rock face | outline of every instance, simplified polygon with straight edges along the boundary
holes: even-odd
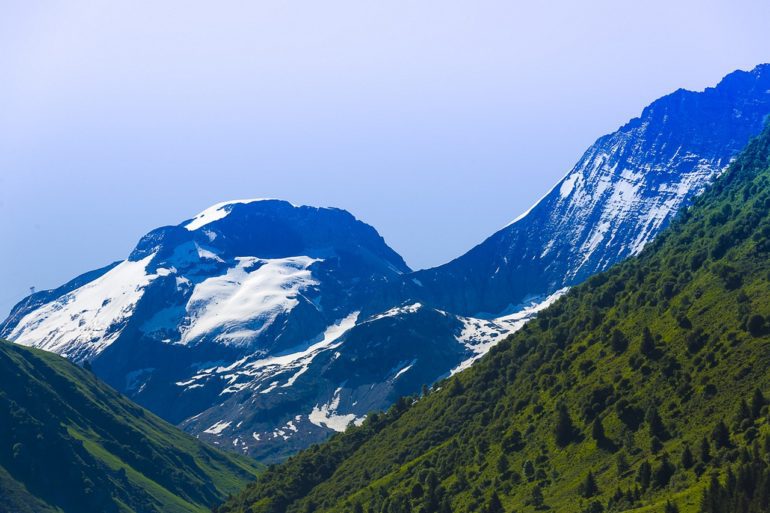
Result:
[[[542,199],[527,212],[461,257],[440,267],[413,273],[404,283],[408,295],[443,309],[467,315],[501,313],[530,296],[546,295],[566,286],[571,286],[629,256],[637,254],[679,211],[708,186],[750,139],[761,131],[770,112],[770,65],[762,65],[749,72],[737,71],[724,78],[716,87],[700,92],[679,90],[652,103],[640,115],[613,133],[599,138],[586,152],[571,171]]]
[[[369,411],[386,408],[399,398],[467,366],[571,286],[637,252],[718,175],[753,135],[759,134],[770,111],[770,66],[763,65],[752,71],[731,73],[716,87],[697,93],[680,90],[655,102],[617,132],[600,138],[557,185],[525,214],[459,258],[437,268],[413,272],[373,229],[343,210],[300,206],[277,200],[242,200],[217,204],[182,224],[160,228],[145,235],[127,259],[81,276],[59,288],[34,294],[20,302],[0,328],[0,337],[62,354],[77,362],[89,361],[100,377],[141,404],[204,439],[272,462],[361,420]]]
[[[364,318],[356,311],[309,344],[290,353],[267,357],[253,355],[229,364],[201,369],[180,385],[183,393],[191,398],[216,392],[218,399],[212,406],[182,423],[182,428],[217,443],[227,440],[235,448],[265,461],[279,460],[311,444],[324,440],[330,432],[344,430],[351,422],[359,423],[369,412],[386,408],[402,396],[418,393],[422,387],[469,365],[507,334],[516,330],[545,305],[539,304],[509,317],[492,321],[462,317],[414,303]]]

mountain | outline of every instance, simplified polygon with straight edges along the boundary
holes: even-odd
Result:
[[[770,65],[764,64],[749,72],[737,71],[725,77],[716,87],[696,92],[681,89],[652,103],[640,115],[613,133],[599,138],[560,182],[528,211],[464,255],[443,266],[410,274],[403,285],[412,298],[458,314],[484,316],[510,312],[512,307],[531,297],[543,297],[565,287],[572,286],[624,259],[637,253],[720,174],[751,138],[760,132],[770,111]]]
[[[327,330],[320,341],[301,351],[265,358],[258,355],[246,357],[230,365],[202,369],[181,384],[185,393],[211,389],[222,390],[219,402],[180,424],[183,429],[215,444],[227,444],[264,462],[279,461],[303,448],[326,439],[331,432],[344,431],[350,423],[360,424],[368,413],[387,408],[402,396],[411,394],[447,375],[467,367],[506,334],[517,330],[545,305],[537,305],[511,316],[493,321],[460,317],[416,303],[390,309],[357,322],[354,315]]]
[[[115,351],[130,333],[133,353],[138,339],[188,347],[208,346],[224,354],[280,351],[295,346],[351,313],[379,284],[409,270],[403,260],[385,244],[374,229],[341,210],[294,206],[286,202],[273,200],[243,200],[215,205],[183,224],[156,229],[142,238],[127,260],[81,276],[58,289],[33,294],[14,308],[1,330],[15,341],[63,354],[76,361],[97,360],[107,351]]]
[[[770,128],[766,129],[700,198],[639,254],[577,286],[515,334],[499,344],[471,368],[437,384],[426,396],[403,399],[383,415],[372,415],[361,424],[270,469],[243,493],[218,509],[218,513],[317,512],[530,512],[547,510],[557,512],[681,511],[709,513],[765,512],[770,504],[770,355]]]
[[[243,200],[217,204],[179,225],[160,228],[145,235],[127,259],[86,274],[57,289],[35,293],[19,303],[0,327],[0,335],[18,343],[53,351],[77,362],[89,361],[98,376],[154,413],[211,443],[272,462],[319,441],[410,394],[468,366],[575,284],[640,250],[720,174],[770,113],[770,66],[764,64],[749,72],[735,72],[704,92],[678,91],[657,101],[616,132],[599,139],[561,182],[526,214],[461,257],[439,268],[413,272],[372,228],[340,209],[297,206],[279,200]]]
[[[1,331],[15,342],[57,352],[77,362],[89,360],[96,372],[112,385],[175,423],[201,411],[203,398],[179,398],[176,384],[203,368],[235,362],[244,357],[275,355],[297,348],[358,311],[371,290],[409,270],[401,258],[387,246],[375,230],[342,210],[297,207],[280,200],[235,201],[216,205],[180,225],[160,228],[145,235],[126,260],[84,275],[58,289],[34,294],[15,307]],[[221,390],[207,395],[214,401]]]
[[[0,511],[18,513],[69,512],[203,512],[243,487],[260,469],[255,462],[205,445],[131,402],[101,382],[91,373],[53,354],[0,340]]]

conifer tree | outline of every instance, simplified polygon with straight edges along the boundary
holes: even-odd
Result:
[[[503,507],[499,497],[496,492],[493,491],[492,495],[491,495],[486,508],[486,513],[506,513]]]
[[[614,329],[612,333],[611,338],[611,346],[613,350],[617,353],[623,353],[627,349],[628,345],[628,341],[624,333],[618,329]]]
[[[751,414],[753,419],[758,419],[761,414],[761,410],[766,404],[766,400],[762,392],[758,388],[754,390],[751,403]]]
[[[711,450],[711,446],[707,438],[704,437],[701,442],[699,452],[699,459],[703,464],[707,464],[711,461],[712,457]]]
[[[544,498],[540,486],[536,485],[532,490],[529,502],[537,509],[544,507]]]
[[[682,453],[680,462],[684,469],[691,469],[694,464],[694,458],[691,450],[690,449],[689,445],[686,445]]]
[[[652,358],[655,354],[656,348],[654,340],[649,328],[645,326],[643,329],[642,337],[639,352],[648,358]]]
[[[745,400],[741,400],[738,404],[734,420],[735,420],[735,426],[740,427],[741,423],[746,420],[751,420],[752,414],[750,408]]]
[[[661,418],[655,405],[651,405],[648,409],[645,419],[648,424],[651,436],[657,437],[662,440],[666,440],[667,434]]]
[[[664,513],[679,513],[679,509],[676,503],[672,503],[669,499],[666,503],[664,510]]]
[[[712,431],[712,435],[711,437],[717,449],[730,446],[730,432],[728,427],[724,422],[724,420],[720,420],[716,425]]]
[[[565,447],[574,441],[576,430],[565,404],[561,404],[558,408],[556,425],[554,431],[556,444],[560,447]]]
[[[496,466],[499,475],[503,477],[507,476],[509,471],[509,463],[508,459],[505,454],[500,454],[497,460]]]
[[[597,443],[601,443],[606,440],[606,436],[602,422],[600,417],[598,415],[594,420],[592,426],[592,437]]]
[[[622,477],[629,469],[629,464],[625,454],[623,451],[617,453],[616,460],[616,468],[618,477]]]
[[[650,486],[652,474],[652,469],[650,464],[648,461],[644,461],[640,466],[638,470],[636,479],[643,492],[644,491],[647,490]]]
[[[599,493],[599,489],[592,471],[589,471],[580,487],[580,494],[585,498],[591,498]]]
[[[653,483],[656,488],[665,487],[669,482],[675,471],[675,467],[670,463],[668,456],[664,454],[660,464],[655,470],[653,474]]]

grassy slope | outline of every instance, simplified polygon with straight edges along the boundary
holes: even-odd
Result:
[[[0,341],[0,511],[23,511],[180,512],[207,511],[209,507],[239,490],[259,472],[258,465],[249,460],[209,447],[136,405],[96,379],[94,375],[55,355]]]
[[[491,494],[498,494],[505,511],[525,512],[548,508],[556,512],[593,511],[662,511],[669,498],[684,512],[697,512],[702,492],[712,474],[723,476],[745,452],[740,449],[770,433],[766,407],[752,419],[734,420],[736,407],[758,387],[767,396],[770,391],[770,336],[758,317],[752,334],[746,325],[754,315],[770,316],[770,132],[766,131],[686,214],[636,258],[627,261],[579,286],[515,335],[506,340],[470,370],[440,384],[425,398],[396,406],[384,415],[373,415],[361,428],[353,429],[272,468],[244,492],[221,507],[220,512],[370,511],[374,513],[490,511]],[[562,448],[555,441],[559,405],[565,405],[575,428]],[[718,448],[710,433],[722,417],[731,430],[731,446]],[[585,499],[579,491],[590,470],[595,476],[600,493]],[[644,461],[653,469],[653,485],[636,478]],[[601,443],[592,438],[592,425],[599,418],[607,436]],[[685,445],[694,453],[693,466],[680,464]],[[654,343],[642,351],[643,328],[649,328]],[[700,458],[700,447],[704,438],[708,441],[712,458]],[[647,412],[652,406],[662,420],[662,427]],[[666,458],[673,464],[673,475],[666,478]],[[544,506],[538,508],[535,489],[542,492]],[[626,496],[611,500],[618,489]]]

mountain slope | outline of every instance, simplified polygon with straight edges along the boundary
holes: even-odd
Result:
[[[718,175],[752,135],[757,134],[770,111],[770,66],[763,65],[750,72],[735,72],[702,93],[678,91],[655,102],[617,132],[599,139],[565,178],[529,212],[457,260],[435,269],[413,272],[372,228],[339,209],[298,206],[279,200],[240,200],[217,204],[177,226],[162,227],[145,235],[127,259],[84,275],[59,288],[34,294],[19,303],[0,328],[0,336],[67,356],[74,361],[90,361],[98,376],[153,412],[216,445],[272,462],[361,420],[370,411],[388,408],[400,394],[412,394],[474,361],[568,287],[637,252]]]
[[[652,103],[642,113],[615,132],[600,138],[588,149],[575,166],[548,194],[527,212],[458,259],[437,268],[416,272],[406,277],[404,284],[412,298],[461,315],[498,314],[532,296],[546,296],[564,287],[580,283],[588,277],[640,251],[678,212],[704,190],[746,144],[761,131],[770,112],[770,65],[764,64],[749,72],[737,71],[725,77],[717,86],[701,92],[679,90]]]
[[[206,446],[129,401],[101,382],[90,372],[77,367],[59,356],[0,340],[0,503],[0,512],[78,512],[89,511],[112,512],[201,512],[238,490],[259,471],[259,467],[252,461]]]
[[[344,431],[351,422],[359,425],[370,412],[384,410],[401,396],[410,394],[454,371],[468,366],[498,340],[519,328],[545,305],[538,305],[510,317],[493,321],[465,318],[417,304],[392,309],[357,322],[352,318],[328,331],[322,340],[304,351],[270,358],[247,357],[231,365],[203,369],[183,384],[192,391],[216,388],[226,391],[221,402],[181,424],[183,429],[217,445],[234,447],[264,462],[280,460],[328,437],[330,432]]]
[[[684,512],[768,511],[770,491],[767,468],[770,461],[770,426],[766,398],[770,389],[770,217],[770,128],[744,150],[736,162],[679,220],[638,255],[578,286],[467,371],[441,383],[424,399],[398,402],[385,416],[372,416],[359,428],[352,429],[269,470],[241,495],[222,506],[218,512],[381,511],[387,512],[556,511],[663,511],[668,500]]]

